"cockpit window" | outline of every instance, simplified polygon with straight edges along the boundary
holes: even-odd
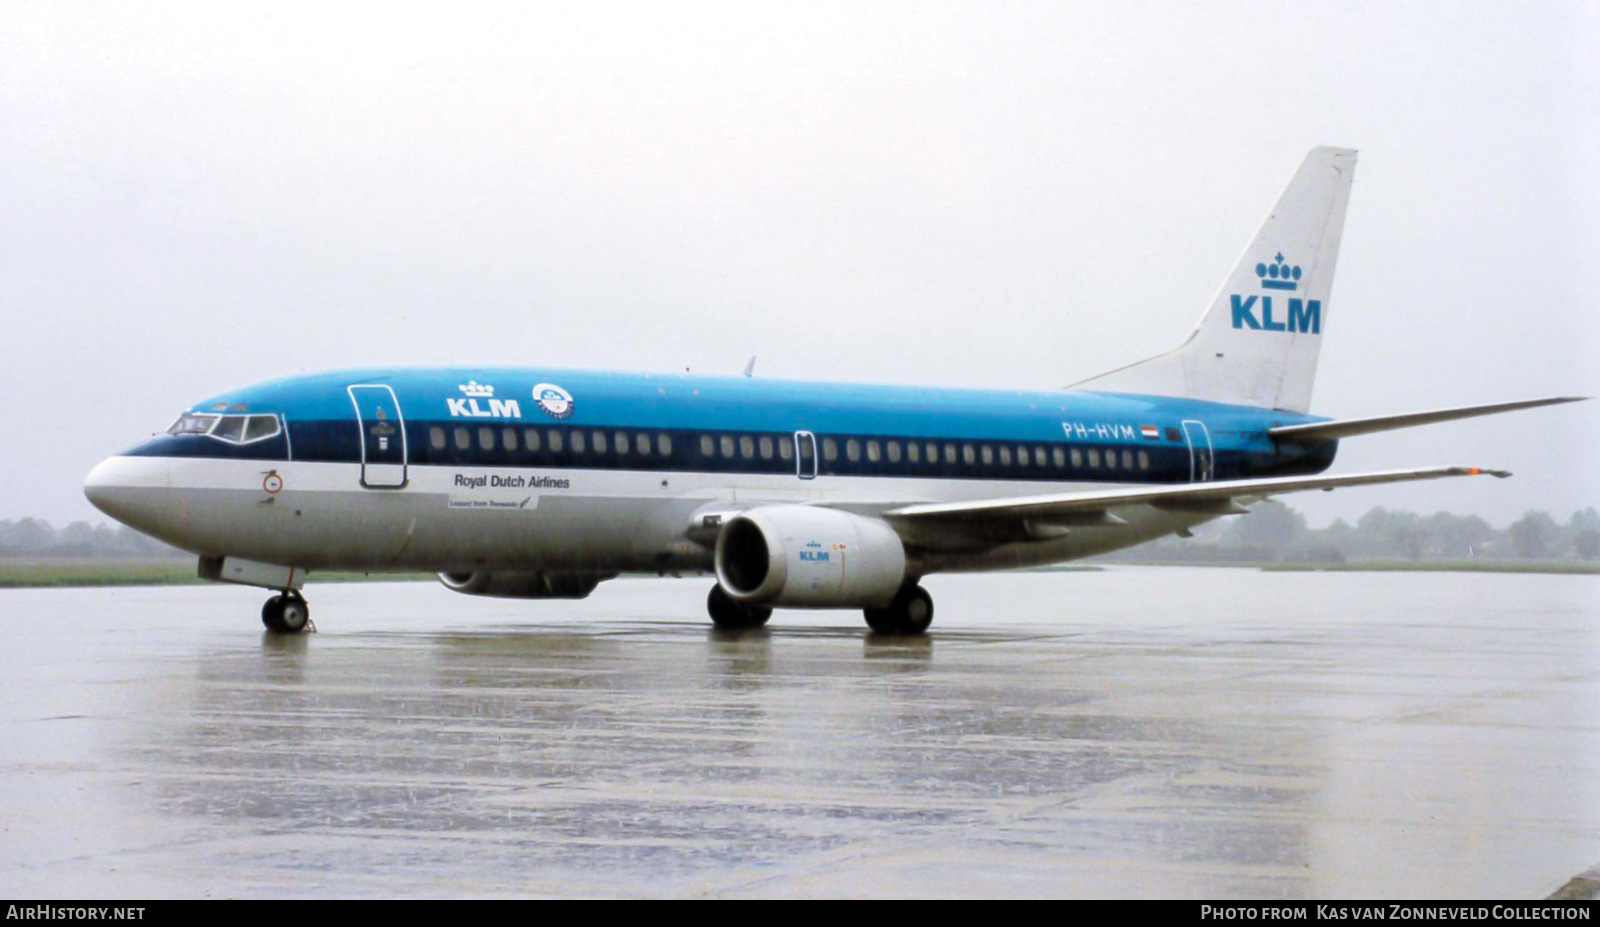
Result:
[[[279,431],[280,426],[276,415],[250,415],[248,419],[244,437],[246,443],[275,436]]]
[[[281,427],[278,417],[271,414],[237,415],[197,414],[185,413],[166,431],[170,435],[205,435],[231,444],[243,444],[274,437],[280,433]]]
[[[231,443],[238,443],[242,442],[245,425],[245,416],[233,415],[223,416],[211,433],[212,437]]]
[[[174,435],[195,434],[202,435],[208,433],[219,417],[215,415],[193,414],[184,414],[179,417],[168,430],[168,434]]]

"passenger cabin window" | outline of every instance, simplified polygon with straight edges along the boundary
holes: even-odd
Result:
[[[678,433],[693,460],[672,461],[674,436],[664,432],[634,431],[616,428],[528,427],[498,423],[447,423],[420,427],[415,437],[440,455],[486,461],[499,460],[522,466],[622,467],[633,454],[642,461],[634,466],[656,469],[672,466],[757,472],[780,471],[779,460],[805,474],[815,468],[813,456],[831,464],[847,461],[846,472],[880,472],[922,477],[991,474],[1000,479],[1064,479],[1083,468],[1121,474],[1153,471],[1157,456],[1144,447],[1074,447],[1070,441],[1059,444],[1013,444],[976,440],[933,440],[862,436],[818,437],[801,442],[791,433]],[[185,413],[169,427],[167,434],[205,436],[238,445],[283,435],[283,421],[276,414],[220,411],[212,413]],[[564,455],[569,453],[588,456],[580,461]]]

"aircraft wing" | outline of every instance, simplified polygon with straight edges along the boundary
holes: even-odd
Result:
[[[955,520],[1065,519],[1079,523],[1087,516],[1093,521],[1114,517],[1107,514],[1112,508],[1142,504],[1175,510],[1229,514],[1245,511],[1236,500],[1256,501],[1279,494],[1312,490],[1330,491],[1341,487],[1483,475],[1507,478],[1510,472],[1467,467],[1437,467],[1332,476],[1311,476],[1132,487],[946,503],[917,504],[883,511],[882,516],[892,521]]]
[[[1475,406],[1465,406],[1411,413],[1319,422],[1270,428],[1268,434],[1272,439],[1306,444],[1446,421],[1564,403],[1582,401],[1588,397],[1552,397]]]

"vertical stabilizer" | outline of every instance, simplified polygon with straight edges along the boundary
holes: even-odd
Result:
[[[1183,344],[1168,353],[1076,383],[1069,387],[1102,391],[1186,397],[1302,412],[1309,408],[1321,341],[1329,320],[1329,302],[1343,224],[1356,161],[1355,150],[1320,146],[1312,149],[1193,332]]]

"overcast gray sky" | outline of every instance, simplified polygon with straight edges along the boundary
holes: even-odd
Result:
[[[1341,417],[1551,394],[1600,394],[1600,180],[1600,3],[1049,3],[336,5],[0,3],[0,518],[102,519],[81,497],[81,478],[97,461],[166,426],[180,408],[231,385],[357,363],[493,363],[737,373],[752,352],[766,376],[1049,389],[1172,347],[1187,333],[1309,147],[1323,142],[1362,149],[1312,410]],[[1537,506],[1558,514],[1599,502],[1600,402],[1344,441],[1336,471],[1456,462],[1513,469],[1519,478],[1354,490],[1289,499],[1319,523],[1377,505],[1480,513],[1500,525]]]

